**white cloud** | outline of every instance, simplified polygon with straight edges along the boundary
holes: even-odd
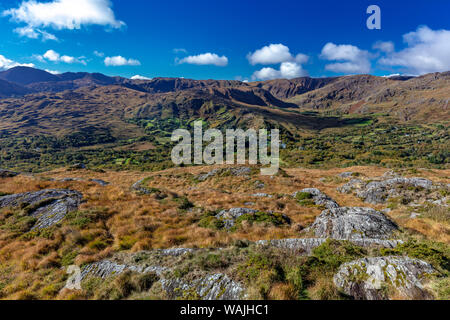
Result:
[[[86,65],[86,61],[81,58],[77,58],[70,56],[66,55],[62,55],[62,56],[57,52],[53,50],[49,50],[43,55],[35,55],[34,57],[38,59],[39,61],[43,62],[48,61],[57,63],[61,62],[69,64],[79,63],[85,65]]]
[[[225,56],[220,56],[214,53],[206,53],[194,56],[189,56],[182,59],[176,59],[176,60],[179,64],[188,63],[186,64],[203,65],[212,65],[219,66],[223,67],[228,65],[228,58]]]
[[[99,25],[114,28],[119,28],[125,25],[125,23],[116,19],[109,0],[55,0],[48,2],[39,2],[35,0],[26,0],[21,3],[19,7],[3,11],[3,16],[10,16],[12,20],[18,23],[25,23],[27,26],[14,30],[20,35],[36,39],[41,35],[43,39],[50,40],[48,35],[55,37],[47,33],[41,29],[50,28],[57,30],[68,29],[79,29],[83,26],[92,25]]]
[[[441,72],[450,70],[450,30],[433,30],[426,26],[422,26],[415,31],[404,35],[403,38],[407,48],[397,52],[393,52],[380,59],[379,63],[386,66],[401,67],[408,73],[415,74],[422,74],[436,72]]]
[[[261,64],[265,65],[272,64],[276,64],[288,61],[292,61],[294,59],[288,47],[282,44],[271,44],[269,45],[255,51],[255,52],[247,54],[247,58],[252,65]]]
[[[54,75],[58,75],[62,73],[61,72],[53,70],[45,69],[45,71]]]
[[[381,51],[386,53],[390,53],[394,51],[395,50],[395,46],[393,42],[389,41],[384,42],[382,41],[378,41],[373,45],[373,49]]]
[[[282,62],[279,70],[272,68],[267,67],[255,72],[252,76],[252,80],[268,80],[282,78],[291,79],[308,75],[307,71],[305,71],[299,63],[295,62]]]
[[[303,54],[299,54],[295,57],[291,54],[290,49],[286,46],[282,44],[271,44],[269,45],[255,51],[255,52],[247,54],[247,58],[252,65],[261,64],[265,65],[274,64],[278,64],[284,62],[296,62],[302,64],[307,62],[309,58],[308,56]]]
[[[266,65],[271,64],[280,64],[280,68],[278,69],[267,67],[254,72],[252,76],[252,80],[265,80],[281,78],[285,78],[290,79],[298,77],[306,76],[309,74],[303,69],[302,64],[306,63],[309,59],[307,55],[299,53],[294,57],[291,53],[289,48],[282,44],[271,44],[246,55],[249,63],[253,65],[260,64]]]
[[[46,59],[50,61],[55,62],[59,61],[61,55],[53,50],[49,50],[42,56]]]
[[[58,38],[54,35],[45,31],[39,29],[35,29],[29,26],[28,26],[23,27],[14,29],[14,33],[15,31],[19,36],[34,39],[41,37],[42,41],[53,40],[58,42]]]
[[[337,45],[333,43],[327,43],[323,48],[320,57],[323,59],[331,61],[339,61],[339,62],[328,64],[325,67],[326,70],[338,73],[355,74],[365,73],[369,73],[371,69],[370,56],[369,52],[362,50],[355,46],[351,45]]]
[[[134,80],[152,80],[152,78],[149,78],[144,76],[138,75],[134,75],[136,76],[132,76],[131,79]]]
[[[2,55],[0,55],[0,70],[6,70],[15,67],[19,66],[34,67],[34,64],[30,63],[26,64],[22,64],[9,59]]]
[[[101,57],[104,57],[105,54],[102,52],[95,50],[94,53],[95,56],[99,57],[103,58]]]
[[[135,59],[128,59],[121,56],[116,56],[112,57],[106,57],[104,61],[104,64],[107,66],[137,66],[141,65],[140,61],[139,61]]]

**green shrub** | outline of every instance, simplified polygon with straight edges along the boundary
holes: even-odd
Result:
[[[278,226],[279,226],[291,223],[290,222],[289,218],[288,218],[282,214],[278,213],[257,212],[253,214],[244,214],[237,218],[235,222],[236,226],[240,224],[244,221],[247,221],[253,223],[266,223]]]
[[[438,247],[438,245],[432,245],[414,240],[411,240],[403,244],[399,245],[395,248],[391,249],[384,248],[380,251],[382,255],[404,255],[413,258],[415,258],[426,261],[433,265],[437,269],[442,272],[446,273],[450,272],[450,258],[448,253],[448,249],[443,249]]]

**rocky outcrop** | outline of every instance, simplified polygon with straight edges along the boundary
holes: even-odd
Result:
[[[215,217],[218,219],[222,220],[224,224],[224,227],[228,229],[234,226],[236,220],[240,217],[245,214],[254,214],[258,212],[257,210],[246,208],[232,208],[228,210],[223,210],[216,215]]]
[[[170,300],[179,298],[186,299],[192,298],[202,300],[241,300],[245,298],[245,288],[239,283],[232,280],[225,274],[217,273],[219,274],[208,275],[192,281],[188,282],[178,279],[162,279],[161,284],[163,289],[167,294]]]
[[[18,173],[11,171],[3,169],[0,169],[0,178],[7,178],[14,177],[18,175]]]
[[[256,245],[273,247],[289,251],[294,253],[303,254],[311,254],[312,251],[327,241],[327,238],[302,238],[298,239],[291,239],[269,240],[261,240],[256,242]],[[392,240],[370,239],[350,239],[349,241],[354,244],[361,247],[370,248],[374,247],[377,248],[394,248],[398,245],[404,242],[400,240]]]
[[[266,193],[256,193],[251,195],[252,197],[261,198],[273,198],[273,195],[270,195]]]
[[[356,239],[389,239],[398,228],[396,224],[389,219],[382,213],[370,208],[350,207],[342,207],[340,208],[329,209],[322,212],[309,229],[315,233],[315,236],[322,238],[345,239],[351,240]]]
[[[334,277],[334,283],[342,292],[359,300],[383,300],[389,298],[389,290],[394,289],[402,295],[411,299],[425,299],[432,298],[430,294],[424,289],[423,280],[428,276],[435,272],[431,265],[423,261],[404,257],[374,257],[360,259],[352,262],[343,264]]]
[[[82,199],[82,194],[76,191],[61,189],[49,189],[36,192],[31,192],[0,197],[0,208],[8,207],[26,210],[27,214],[37,219],[35,224],[31,230],[41,229],[49,227],[59,222],[69,213],[78,209]]]
[[[116,276],[128,271],[144,274],[155,273],[159,278],[159,283],[169,299],[186,298],[204,300],[239,300],[245,298],[245,288],[239,283],[234,281],[224,274],[220,273],[200,276],[193,280],[188,281],[183,279],[173,277],[170,268],[159,266],[148,266],[123,264],[107,260],[102,261],[90,264],[84,267],[81,272],[81,279],[82,281],[90,277],[98,277],[105,279],[112,276]],[[187,252],[181,249],[175,249],[160,250],[159,253],[163,253],[181,255]]]
[[[427,193],[422,190],[429,191],[434,190],[433,182],[427,179],[421,178],[404,178],[398,177],[396,178],[390,178],[385,180],[365,182],[365,181],[358,179],[354,179],[349,182],[338,189],[339,192],[344,193],[349,193],[353,192],[367,203],[374,204],[381,204],[385,203],[390,199],[396,197],[402,197],[411,198],[411,200],[425,198]]]
[[[102,261],[86,265],[82,270],[81,273],[81,281],[89,277],[99,277],[103,279],[112,276],[116,276],[128,271],[140,273],[154,273],[160,276],[165,272],[169,270],[168,268],[159,266],[141,266],[122,264],[107,260]]]
[[[430,189],[433,185],[432,181],[427,179],[419,178],[394,178],[383,181],[378,181],[370,182],[361,190],[357,192],[357,196],[364,200],[365,202],[373,204],[378,204],[385,203],[388,198],[399,195],[398,189],[406,187],[412,187],[417,188]]]
[[[344,172],[339,174],[338,173],[338,177],[345,179],[353,177],[358,174],[354,173],[355,172]]]
[[[296,199],[299,193],[303,193],[310,194],[312,199],[316,205],[323,206],[328,209],[338,208],[339,204],[328,196],[320,191],[319,189],[313,188],[307,188],[293,194],[294,199],[295,197]]]

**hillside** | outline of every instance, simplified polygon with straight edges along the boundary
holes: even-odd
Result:
[[[35,69],[20,67],[1,73],[4,78],[29,84],[22,85],[0,80],[0,88],[9,98],[0,99],[0,127],[1,167],[13,167],[29,170],[41,170],[82,160],[100,166],[120,168],[160,168],[170,166],[171,133],[178,128],[191,128],[194,120],[202,120],[207,127],[224,130],[228,128],[279,128],[286,148],[282,150],[285,166],[342,166],[368,164],[381,164],[387,166],[406,164],[428,166],[447,166],[449,157],[448,120],[450,116],[448,105],[450,95],[449,73],[431,74],[415,78],[387,78],[364,75],[320,79],[304,78],[248,83],[238,81],[159,78],[148,80],[134,80],[89,73],[68,73],[54,75]]]
[[[359,76],[350,76],[339,78],[330,84],[318,89],[291,98],[287,101],[297,104],[300,108],[316,110],[334,110],[341,113],[360,114],[381,113],[390,114],[403,121],[417,120],[430,122],[450,119],[449,103],[450,93],[450,72],[426,75],[402,81],[365,75]]]

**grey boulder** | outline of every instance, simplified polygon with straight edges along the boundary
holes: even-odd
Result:
[[[310,228],[314,232],[316,237],[348,240],[359,239],[389,239],[398,228],[397,225],[382,213],[371,208],[351,207],[341,207],[326,210],[321,213]]]
[[[382,300],[389,299],[389,289],[393,289],[397,291],[406,298],[415,299],[432,299],[431,295],[424,287],[423,280],[428,276],[435,272],[431,265],[423,261],[406,257],[392,257],[378,257],[364,258],[341,265],[333,280],[336,287],[344,293],[358,300]]]
[[[9,207],[19,209],[25,209],[29,215],[36,218],[37,220],[31,230],[41,229],[49,227],[59,222],[69,213],[78,209],[82,199],[82,194],[76,191],[61,189],[48,189],[40,191],[9,195],[0,198],[0,208]]]
[[[316,205],[322,205],[326,208],[328,209],[337,208],[339,207],[339,204],[328,196],[320,191],[319,189],[313,188],[307,188],[293,194],[294,199],[298,194],[299,193],[307,193],[311,194],[312,198],[312,199]]]

